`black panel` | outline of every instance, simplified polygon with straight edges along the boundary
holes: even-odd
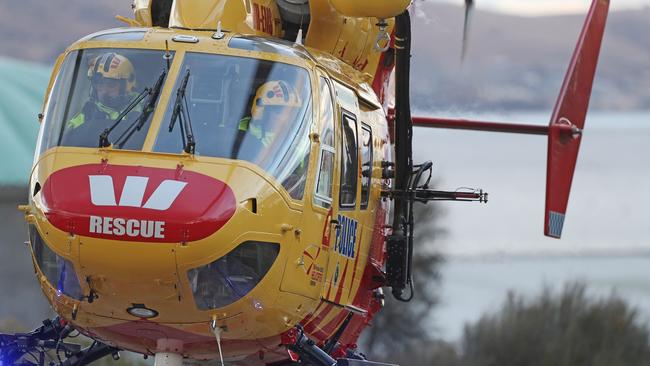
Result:
[[[151,6],[152,20],[153,26],[168,28],[169,24],[171,9],[173,0],[153,0]]]

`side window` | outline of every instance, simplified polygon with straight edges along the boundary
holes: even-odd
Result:
[[[357,122],[354,116],[348,112],[344,111],[342,115],[342,126],[343,144],[341,162],[341,177],[340,200],[340,206],[343,208],[353,208],[356,202],[356,196],[358,169],[357,142]]]
[[[60,136],[66,107],[66,103],[70,90],[69,84],[75,69],[81,61],[81,57],[76,50],[66,56],[65,60],[60,67],[59,73],[56,77],[52,90],[48,99],[44,121],[41,127],[38,140],[36,154],[40,156],[44,152],[53,146],[57,146]]]
[[[332,203],[332,193],[334,160],[335,153],[334,138],[334,111],[333,107],[332,96],[329,85],[326,79],[322,77],[320,79],[320,119],[321,123],[320,140],[320,153],[319,168],[315,194],[314,199],[315,204],[325,208],[330,208]]]
[[[361,171],[362,175],[361,182],[361,209],[366,209],[368,205],[370,193],[371,180],[373,164],[372,134],[372,132],[370,127],[362,123],[361,134],[361,150],[362,166]]]

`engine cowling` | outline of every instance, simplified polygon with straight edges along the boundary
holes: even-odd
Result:
[[[357,0],[353,1],[349,0],[330,0],[331,5],[340,13],[343,15],[351,17],[374,17],[384,19],[391,18],[403,13],[410,4],[410,0]]]

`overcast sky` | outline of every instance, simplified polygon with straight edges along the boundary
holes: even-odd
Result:
[[[496,10],[502,12],[530,15],[566,13],[584,13],[592,2],[588,0],[476,0],[475,3],[477,8]],[[613,0],[611,3],[611,9],[617,10],[650,6],[650,0]],[[447,2],[460,3],[464,2],[460,0],[446,0]]]

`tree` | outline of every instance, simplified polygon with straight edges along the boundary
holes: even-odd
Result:
[[[362,348],[372,360],[379,360],[396,362],[402,353],[408,353],[413,344],[423,342],[431,342],[433,335],[431,323],[432,308],[437,304],[438,300],[436,288],[441,281],[440,266],[443,262],[442,256],[436,252],[432,245],[434,240],[445,232],[436,224],[442,213],[440,206],[433,204],[424,205],[416,204],[414,215],[415,220],[413,272],[415,295],[412,301],[407,303],[397,301],[390,295],[390,291],[386,291],[386,300],[384,308],[374,318],[371,325],[363,334]]]
[[[418,341],[416,340],[407,345],[405,351],[392,356],[389,361],[397,365],[406,366],[462,366],[458,352],[454,344],[441,340],[434,340]]]
[[[514,293],[509,294],[502,308],[498,313],[485,315],[476,323],[466,326],[463,342],[464,353],[462,358],[464,366],[507,366],[511,365],[542,366],[550,365],[557,366],[627,366],[650,365],[650,329],[640,321],[637,311],[616,295],[601,299],[588,298],[584,284],[568,284],[559,296],[554,296],[549,289],[545,289],[540,296],[528,304],[521,296]]]

